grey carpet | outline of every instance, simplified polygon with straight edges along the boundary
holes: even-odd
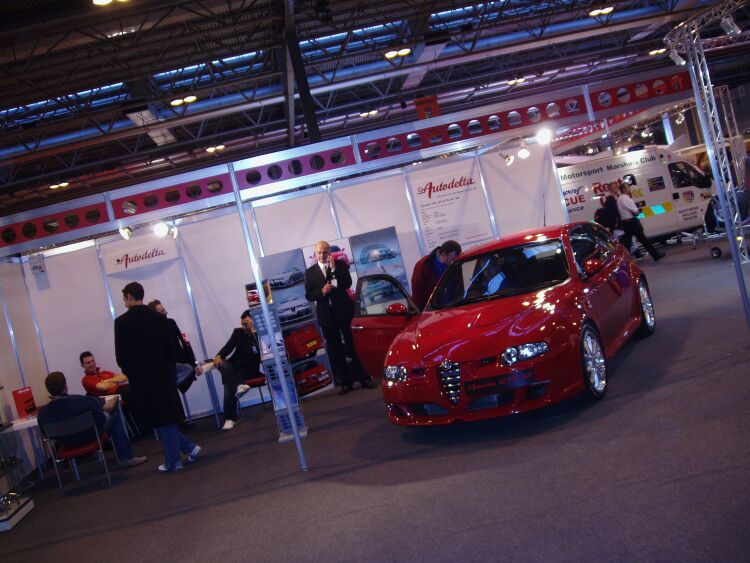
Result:
[[[610,366],[610,389],[605,400],[593,405],[577,399],[533,413],[480,423],[428,429],[401,429],[387,423],[379,390],[357,390],[343,398],[331,393],[302,403],[311,434],[303,442],[311,470],[301,473],[293,444],[276,444],[276,425],[270,408],[246,410],[242,423],[233,432],[221,433],[206,418],[189,434],[204,447],[205,457],[179,474],[158,475],[159,445],[151,438],[136,443],[137,453],[150,455],[150,463],[125,471],[111,489],[101,487],[95,464],[86,468],[88,475],[79,488],[68,480],[69,496],[59,497],[53,475],[33,492],[37,506],[12,532],[0,535],[0,560],[7,563],[18,561],[508,561],[748,561],[750,450],[748,444],[750,384],[750,331],[746,325],[731,260],[712,260],[704,248],[669,247],[662,262],[641,261],[650,281],[657,314],[657,333],[650,339],[630,342]]]

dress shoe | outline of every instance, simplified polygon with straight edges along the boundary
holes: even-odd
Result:
[[[343,385],[340,390],[339,389],[338,395],[345,395],[352,391],[353,389],[351,385]]]
[[[236,424],[234,421],[227,419],[222,427],[221,430],[227,431],[232,429],[235,428]]]
[[[144,463],[148,460],[147,456],[140,456],[138,457],[134,456],[127,460],[125,460],[119,465],[123,468],[127,468],[136,466]]]
[[[653,256],[654,261],[657,261],[665,257],[665,253],[663,252],[657,251]]]
[[[374,389],[376,386],[372,379],[368,379],[366,380],[362,380],[360,383],[362,388],[365,389]]]
[[[251,387],[245,384],[239,384],[237,388],[235,395],[235,397],[239,399],[251,389]]]

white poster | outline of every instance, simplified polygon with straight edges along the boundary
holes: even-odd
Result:
[[[493,238],[492,229],[486,201],[481,184],[478,162],[474,157],[416,170],[407,174],[426,250],[431,250],[447,240],[454,240],[463,245],[471,245]]]
[[[164,238],[154,244],[128,249],[124,251],[120,250],[106,254],[103,258],[106,273],[110,275],[131,270],[137,268],[162,262],[178,258],[178,255],[175,242],[172,238]]]

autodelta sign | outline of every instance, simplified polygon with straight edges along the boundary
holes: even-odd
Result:
[[[176,245],[172,239],[163,239],[151,245],[133,248],[122,249],[108,253],[104,258],[105,268],[107,274],[113,274],[127,271],[177,258]]]

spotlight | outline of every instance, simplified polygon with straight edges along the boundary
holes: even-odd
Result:
[[[170,228],[168,234],[169,234],[175,239],[177,238],[178,230],[176,226],[174,226]]]
[[[741,30],[734,20],[732,16],[728,15],[720,21],[720,26],[725,33],[732,37],[738,36],[741,32]]]
[[[514,161],[515,157],[511,154],[506,154],[508,155],[504,155],[504,159],[506,163],[506,166],[511,166]]]
[[[685,119],[684,113],[680,112],[679,112],[675,118],[675,122],[676,124],[680,124],[684,123]]]
[[[536,142],[542,145],[546,145],[549,144],[552,138],[552,133],[550,129],[546,128],[541,128],[536,134],[535,138]]]
[[[122,227],[118,229],[118,230],[123,239],[128,240],[130,239],[132,235],[132,231],[130,227]]]
[[[159,222],[154,224],[152,228],[154,234],[160,237],[166,236],[169,232],[169,227],[166,223]]]
[[[586,151],[587,154],[593,154],[594,152],[594,148],[590,146],[589,146]]]
[[[526,159],[530,156],[530,152],[526,146],[524,141],[522,140],[521,146],[517,153],[517,156],[522,159]]]
[[[683,66],[686,64],[686,60],[682,57],[677,52],[675,49],[671,49],[670,52],[669,57],[675,64],[679,66]]]

